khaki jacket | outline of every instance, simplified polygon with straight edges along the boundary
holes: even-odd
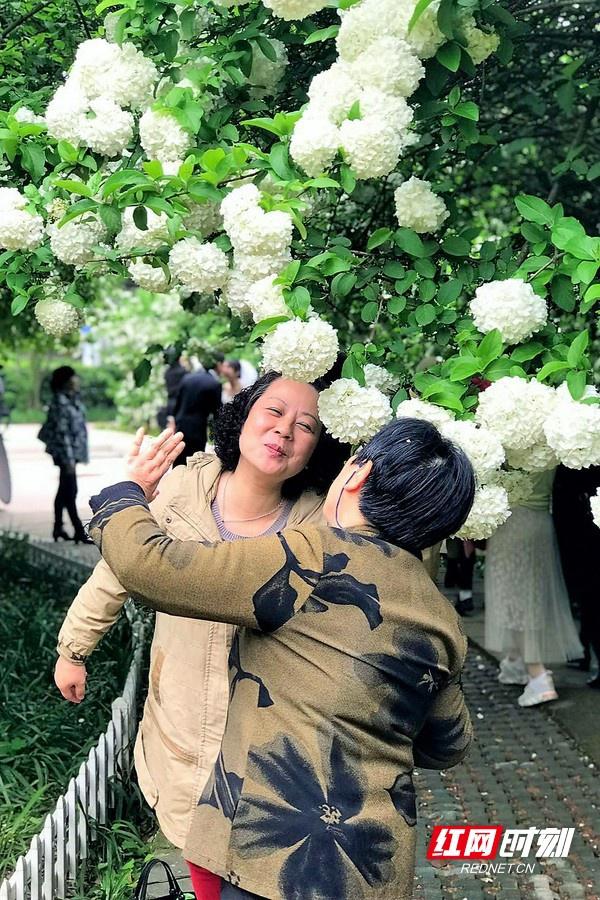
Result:
[[[228,703],[228,673],[227,660],[232,634],[231,625],[169,616],[158,612],[151,652],[149,688],[135,748],[135,763],[141,789],[148,803],[155,809],[162,831],[175,846],[183,847],[194,806],[202,792],[218,753],[225,725]],[[159,495],[152,505],[152,512],[160,526],[172,537],[187,541],[219,541],[220,537],[210,508],[216,492],[221,463],[213,455],[198,453],[188,460],[187,466],[176,467],[162,483]],[[89,655],[120,614],[128,595],[106,563],[101,560],[72,603],[59,634],[58,653],[69,659]],[[291,528],[303,522],[320,522],[323,499],[306,492],[292,508],[288,522]]]

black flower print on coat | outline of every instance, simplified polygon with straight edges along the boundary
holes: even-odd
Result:
[[[236,633],[229,656],[229,668],[235,672],[232,676],[230,673],[230,704],[236,688],[239,683],[244,680],[249,680],[257,684],[259,689],[258,696],[258,708],[265,708],[273,705],[273,701],[267,688],[261,678],[243,669],[240,658],[239,633]]]
[[[197,804],[199,805],[205,804],[221,811],[221,813],[232,822],[239,802],[244,779],[233,772],[226,772],[222,752],[219,752],[213,771]]]
[[[301,609],[302,613],[313,612],[322,613],[328,610],[328,604],[357,606],[365,616],[371,630],[381,624],[382,620],[378,591],[374,584],[360,582],[353,576],[343,571],[349,563],[349,557],[345,554],[341,553],[333,555],[325,554],[324,561],[323,574],[315,580],[315,586],[312,594]]]
[[[320,574],[302,568],[282,534],[278,536],[285,554],[285,561],[283,565],[253,596],[254,613],[259,627],[262,631],[271,632],[280,627],[294,615],[294,605],[298,597],[297,591],[290,583],[291,574],[296,574],[304,581],[311,584],[315,584]]]
[[[281,871],[280,890],[286,900],[337,900],[344,897],[360,898],[363,893],[362,887],[386,885],[393,876],[392,858],[398,845],[390,829],[371,819],[360,819],[366,792],[359,766],[344,754],[339,736],[333,735],[323,769],[327,774],[320,778],[304,748],[289,736],[280,734],[270,744],[250,750],[248,776],[266,788],[266,795],[245,795],[237,810],[233,835],[237,851],[244,857],[260,857],[284,850],[290,851]]]
[[[396,810],[404,819],[408,825],[412,827],[416,825],[417,818],[416,799],[416,795],[411,775],[408,773],[401,773],[396,778],[392,787],[388,789],[392,802]]]
[[[355,662],[355,671],[366,683],[385,689],[380,708],[373,721],[373,725],[385,731],[390,729],[400,735],[414,739],[420,731],[438,691],[447,680],[448,673],[439,666],[438,652],[431,639],[420,630],[409,630],[397,628],[394,633],[394,654],[379,653],[366,655]]]
[[[402,552],[400,548],[390,543],[375,535],[368,535],[337,528],[332,528],[333,533],[341,540],[362,547],[369,545],[375,545],[388,558],[392,558]]]

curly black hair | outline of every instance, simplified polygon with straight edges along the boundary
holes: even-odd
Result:
[[[240,459],[239,440],[242,428],[253,405],[273,382],[282,377],[280,373],[271,371],[258,378],[256,382],[236,395],[231,402],[222,407],[215,421],[213,438],[215,453],[222,463],[225,471],[234,471]],[[325,494],[351,453],[351,445],[341,443],[326,432],[323,427],[316,446],[305,468],[296,475],[286,480],[282,486],[282,496],[286,499],[297,499],[304,491],[311,490],[321,495]],[[325,376],[313,382],[312,386],[319,392],[330,386],[335,377],[333,370]]]

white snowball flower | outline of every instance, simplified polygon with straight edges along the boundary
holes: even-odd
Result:
[[[147,110],[139,120],[139,132],[141,145],[149,159],[158,159],[161,163],[179,161],[185,154],[190,145],[191,140],[190,136],[181,126],[175,117],[166,110],[162,111]]]
[[[72,79],[68,79],[65,84],[58,87],[46,109],[45,119],[49,135],[58,140],[65,140],[76,146],[79,142],[82,123],[89,108],[89,101],[79,84]]]
[[[220,211],[224,222],[224,226],[227,231],[231,228],[235,228],[237,223],[240,218],[245,218],[249,213],[253,213],[260,208],[259,204],[261,195],[259,190],[254,183],[250,183],[234,188],[221,202]]]
[[[471,511],[465,523],[460,530],[456,533],[456,537],[463,539],[480,540],[489,538],[497,528],[505,522],[511,514],[507,491],[501,485],[487,485],[477,489]]]
[[[493,53],[497,50],[500,43],[500,39],[498,35],[494,33],[487,33],[475,26],[475,21],[472,16],[468,16],[462,21],[462,26],[467,42],[467,50],[474,64],[477,65],[483,62]]]
[[[479,287],[470,303],[470,307],[476,328],[483,334],[498,328],[504,342],[511,344],[520,343],[545,326],[548,315],[546,300],[535,293],[531,285],[519,278],[513,278],[500,281],[495,281],[484,284]]]
[[[25,209],[28,199],[15,188],[0,187],[0,248],[11,250],[33,250],[40,244],[43,238],[44,229],[43,220],[39,215],[31,213]]]
[[[385,93],[377,88],[367,87],[360,91],[358,99],[362,118],[376,117],[386,119],[397,131],[404,132],[413,121],[414,111],[407,103],[404,97]]]
[[[600,464],[600,407],[595,404],[588,404],[573,400],[565,391],[558,394],[559,398],[551,415],[547,417],[543,429],[547,442],[562,464],[570,468],[579,469]],[[592,390],[589,394],[596,393]]]
[[[22,106],[13,114],[17,122],[28,124],[34,124],[45,125],[45,118],[36,114],[28,106]]]
[[[152,89],[158,77],[158,72],[153,62],[147,58],[132,43],[125,43],[122,47],[101,38],[95,38],[82,42],[79,46],[68,80],[76,80],[89,100],[104,97],[111,100],[121,107],[129,106],[134,109],[139,109],[149,104],[152,99]]]
[[[287,47],[280,40],[273,38],[268,38],[275,52],[276,60],[272,60],[265,56],[258,44],[252,43],[252,66],[248,80],[251,85],[262,89],[266,92],[272,92],[282,78],[288,63]]]
[[[400,225],[411,229],[420,234],[433,232],[437,231],[448,217],[449,213],[443,200],[431,190],[431,186],[429,182],[413,176],[398,187],[394,194],[397,221]]]
[[[223,219],[220,210],[220,205],[214,202],[198,203],[188,201],[186,205],[189,211],[183,218],[183,223],[187,229],[199,232],[203,238],[223,229]]]
[[[297,319],[279,324],[276,329],[265,337],[262,348],[263,365],[266,370],[274,370],[291,379],[306,382],[311,382],[327,373],[336,360],[339,349],[338,336],[334,328],[322,319],[315,317],[305,322]]]
[[[527,472],[516,469],[512,470],[501,469],[494,473],[490,483],[499,485],[507,491],[509,504],[511,509],[528,501],[533,493],[534,487],[531,475]]]
[[[524,450],[544,441],[544,423],[553,412],[557,402],[555,390],[535,380],[528,380],[517,377],[504,377],[493,383],[484,391],[479,394],[479,401],[476,413],[477,422],[495,432],[506,449]]]
[[[336,61],[330,68],[316,75],[312,80],[308,91],[310,115],[322,116],[335,124],[340,124],[359,96],[359,88],[351,69],[348,65]]]
[[[429,422],[439,429],[454,419],[454,414],[444,408],[417,398],[411,398],[400,403],[397,408],[396,413],[397,418],[407,417],[414,418]]]
[[[505,451],[499,439],[493,432],[470,421],[450,421],[441,426],[441,431],[443,435],[464,450],[472,465],[479,484],[484,483],[489,480],[495,470],[499,469],[505,460]]]
[[[78,329],[80,322],[80,317],[76,308],[60,299],[45,298],[38,301],[35,306],[34,313],[40,325],[47,333],[56,337],[62,337]]]
[[[268,318],[279,316],[286,316],[291,317],[291,313],[284,299],[281,286],[273,283],[274,276],[270,275],[252,284],[247,293],[247,304],[251,311],[253,318],[256,323]]]
[[[245,254],[234,251],[233,257],[234,269],[238,270],[249,282],[255,282],[275,273],[278,276],[291,260],[291,254],[287,252],[279,256],[267,256],[251,254]]]
[[[94,258],[93,247],[99,244],[105,236],[105,228],[99,220],[90,216],[84,220],[79,219],[71,220],[61,227],[56,224],[47,225],[47,230],[50,236],[50,245],[53,254],[64,263],[78,267],[83,266]]]
[[[276,210],[265,213],[260,209],[249,219],[241,219],[235,225],[228,228],[227,232],[236,251],[241,253],[262,256],[279,256],[286,253],[291,242],[293,229],[293,220],[288,213]]]
[[[378,389],[385,394],[394,394],[400,386],[400,381],[399,376],[387,371],[384,367],[369,363],[364,366],[365,383],[366,387],[373,387]]]
[[[70,72],[70,80],[76,80],[88,99],[93,99],[109,93],[110,89],[110,80],[120,61],[121,51],[117,44],[111,43],[102,38],[94,38],[82,42],[77,49],[74,62]]]
[[[376,117],[344,121],[340,128],[340,139],[350,166],[358,179],[366,179],[385,176],[396,168],[403,148],[402,135],[385,119]]]
[[[395,94],[405,97],[411,96],[418,87],[419,82],[426,72],[420,61],[414,54],[406,41],[392,36],[385,36],[376,40],[351,63],[352,71],[361,86],[378,88],[386,93]]]
[[[307,114],[306,111],[295,125],[290,144],[290,154],[293,160],[311,177],[316,177],[329,168],[340,146],[341,141],[339,128],[323,116],[316,114]]]
[[[132,140],[134,123],[132,114],[122,109],[111,100],[104,97],[100,97],[89,104],[94,117],[83,117],[80,126],[80,141],[96,152],[108,157],[112,157],[120,154]]]
[[[169,265],[172,276],[188,289],[202,293],[211,293],[223,287],[229,275],[228,256],[213,243],[203,243],[196,238],[192,237],[178,241],[171,250],[169,257]]]
[[[437,11],[440,3],[435,2],[425,9],[413,29],[409,32],[408,27],[415,5],[413,0],[365,0],[346,11],[340,11],[341,23],[336,42],[340,58],[351,62],[383,34],[405,39],[419,58],[426,59],[433,57],[439,47],[446,39],[437,25]]]
[[[264,6],[271,10],[278,17],[288,21],[303,19],[323,9],[329,4],[329,0],[263,0]]]
[[[355,445],[367,443],[392,417],[392,411],[388,398],[375,387],[361,387],[355,379],[342,378],[337,380],[328,388],[320,393],[318,401],[319,416],[326,430],[335,438],[344,443]]]
[[[600,528],[600,497],[598,489],[595,495],[590,497],[590,506],[594,523]]]
[[[131,279],[141,288],[156,293],[162,293],[169,289],[169,281],[162,267],[160,266],[154,266],[141,260],[137,260],[129,264],[128,269]]]
[[[221,293],[221,298],[227,306],[235,315],[245,316],[251,313],[247,302],[248,293],[253,283],[253,280],[237,269],[232,269],[230,273]]]
[[[558,464],[558,460],[554,452],[549,446],[545,440],[543,440],[525,449],[509,449],[506,451],[507,461],[511,466],[517,469],[521,469],[526,473],[538,472],[555,468]]]
[[[135,248],[143,248],[147,250],[155,250],[169,242],[168,225],[168,219],[165,213],[156,214],[151,210],[146,209],[147,221],[147,230],[138,229],[134,221],[134,207],[127,207],[123,213],[121,230],[115,238],[115,244],[121,251],[128,252]]]

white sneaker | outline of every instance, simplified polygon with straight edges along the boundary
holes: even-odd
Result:
[[[555,688],[551,672],[547,670],[538,676],[530,679],[522,694],[518,698],[519,705],[523,707],[527,707],[536,705],[557,699],[558,695]]]
[[[529,678],[525,665],[522,658],[513,659],[506,657],[500,662],[499,667],[498,681],[503,684],[512,685],[527,685]]]

